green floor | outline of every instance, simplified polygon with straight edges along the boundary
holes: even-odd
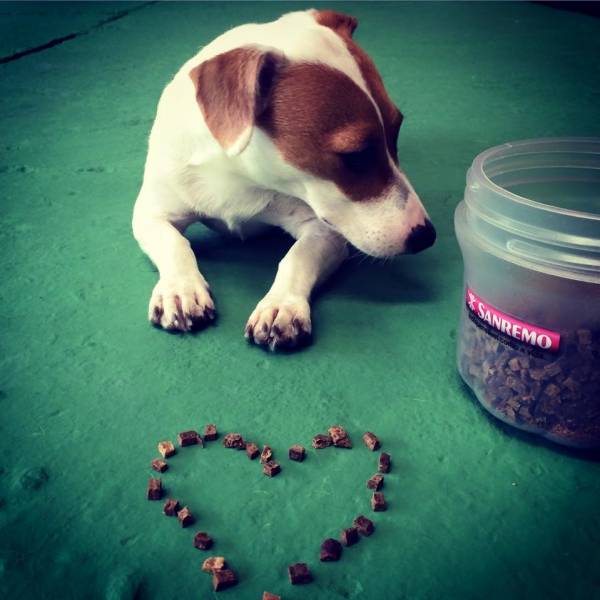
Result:
[[[197,228],[190,231],[202,269],[217,296],[219,325],[195,336],[170,335],[147,325],[145,308],[157,275],[131,237],[130,214],[141,179],[147,137],[159,94],[169,78],[197,48],[236,23],[271,19],[301,4],[65,4],[0,4],[0,53],[9,56],[72,33],[80,34],[60,45],[0,65],[0,291],[2,328],[0,355],[0,598],[212,599],[209,577],[198,569],[204,554],[191,546],[192,530],[183,530],[143,496],[158,441],[210,421],[274,448],[284,470],[272,481],[242,455],[215,445],[181,451],[163,478],[169,492],[187,503],[198,516],[197,527],[215,535],[215,553],[225,555],[239,574],[241,585],[219,597],[258,600],[265,588],[288,599],[401,599],[600,598],[600,465],[593,457],[575,455],[508,431],[486,416],[460,383],[453,364],[456,323],[461,301],[461,260],[451,220],[472,158],[484,148],[509,140],[539,136],[600,135],[600,20],[531,4],[337,4],[360,19],[357,38],[379,65],[389,90],[407,117],[400,136],[401,162],[429,210],[440,236],[432,251],[384,264],[358,258],[350,262],[316,299],[313,311],[315,345],[298,354],[273,355],[246,345],[241,335],[247,316],[269,286],[288,241],[280,237],[242,245]],[[394,459],[394,471],[385,481],[390,511],[376,516],[376,535],[347,550],[339,564],[318,563],[318,545],[369,507],[365,480],[374,472],[375,457],[358,442],[353,450],[310,451],[305,464],[290,463],[283,454],[291,443],[310,445],[311,436],[335,423],[345,424],[356,443],[364,429],[375,430]],[[316,577],[312,586],[291,588],[285,577],[287,564],[308,561]],[[99,22],[133,7],[138,10],[98,27]]]

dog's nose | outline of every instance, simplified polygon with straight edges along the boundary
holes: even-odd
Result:
[[[425,225],[418,225],[412,229],[405,243],[405,252],[411,254],[417,253],[433,245],[436,238],[436,233],[435,229],[430,221],[426,218]]]

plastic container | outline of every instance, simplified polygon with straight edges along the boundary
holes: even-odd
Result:
[[[483,406],[501,420],[566,445],[581,447],[600,447],[600,139],[574,138],[528,140],[505,144],[488,150],[477,156],[468,172],[464,201],[459,204],[455,213],[455,228],[464,259],[464,302],[461,312],[458,338],[458,370]]]

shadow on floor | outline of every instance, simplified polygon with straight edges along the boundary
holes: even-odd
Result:
[[[353,249],[350,257],[335,274],[318,289],[315,298],[325,293],[334,293],[339,296],[348,297],[380,303],[424,303],[436,301],[435,277],[430,275],[439,266],[433,252],[427,252],[417,256],[403,256],[393,259],[376,259],[367,256]],[[248,273],[249,278],[257,269],[264,270],[269,277],[274,277],[278,263],[292,245],[293,239],[277,230],[246,241],[207,230],[202,226],[194,225],[187,234],[194,252],[200,264],[207,263],[234,265],[237,271],[244,265],[252,265],[252,273]]]
[[[576,0],[560,1],[554,0],[550,1],[544,0],[535,0],[533,4],[539,4],[556,9],[580,13],[595,17],[600,17],[600,3],[592,1],[580,1]]]

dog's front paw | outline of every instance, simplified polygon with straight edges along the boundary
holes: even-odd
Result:
[[[290,349],[304,344],[310,339],[311,333],[310,307],[305,298],[289,296],[279,302],[266,296],[257,306],[251,315],[245,329],[245,336],[249,341],[259,345],[268,346],[269,350],[284,349]]]
[[[188,277],[190,278],[160,279],[153,291],[149,305],[148,318],[155,325],[171,331],[190,331],[213,321],[215,317],[215,306],[208,285],[202,277]]]

